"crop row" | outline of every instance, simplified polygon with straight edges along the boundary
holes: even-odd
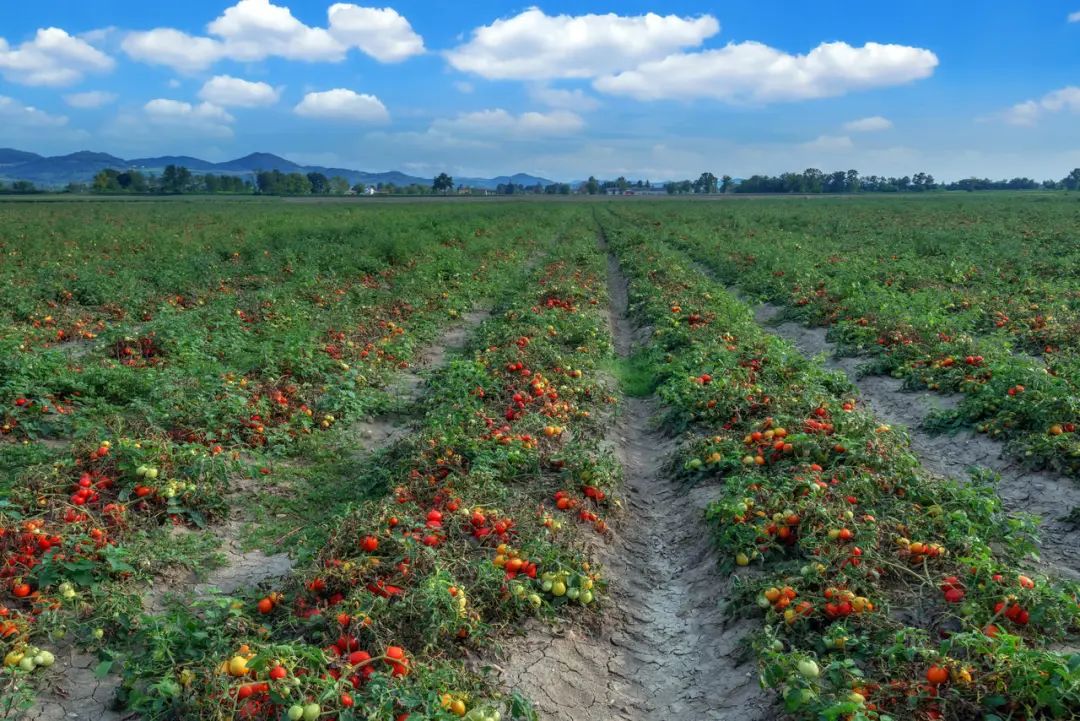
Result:
[[[776,204],[708,212],[683,209],[662,215],[653,209],[634,222],[657,222],[656,233],[688,251],[726,282],[785,308],[784,317],[829,328],[829,336],[844,353],[870,356],[872,371],[903,378],[909,386],[964,394],[958,409],[939,414],[932,424],[941,428],[964,425],[1010,442],[1014,454],[1029,464],[1049,467],[1076,477],[1080,476],[1080,392],[1080,300],[1074,289],[1075,245],[1067,240],[1076,219],[1075,203],[1064,200],[1036,203],[1022,198],[958,207],[938,201],[886,205],[870,203],[836,212],[836,205]]]
[[[364,246],[365,231],[350,235],[350,226],[321,228],[342,247],[357,244],[336,274],[310,256],[331,251],[269,241],[273,254],[250,256],[256,267],[226,268],[233,274],[213,288],[188,290],[189,304],[158,297],[152,319],[138,324],[146,344],[130,340],[134,325],[120,321],[87,343],[83,353],[38,333],[32,325],[12,324],[1,342],[9,344],[0,396],[10,412],[0,447],[5,500],[0,509],[0,646],[5,657],[5,709],[30,703],[31,681],[41,680],[33,649],[75,643],[100,649],[105,670],[112,665],[112,647],[122,647],[139,623],[141,581],[172,564],[190,565],[189,551],[214,537],[210,532],[170,538],[169,525],[200,527],[227,515],[226,497],[242,474],[271,471],[276,454],[307,456],[354,441],[348,425],[361,413],[389,405],[381,385],[462,311],[506,285],[505,269],[519,266],[527,252],[526,231],[512,220],[477,228],[472,219],[444,229],[445,239],[418,258],[378,258],[378,243]],[[294,283],[272,279],[269,269],[288,257],[303,265]],[[194,258],[175,259],[167,269],[194,282],[198,272]],[[253,305],[265,309],[259,318],[242,317],[242,308]],[[344,291],[313,296],[301,290],[331,287]],[[113,335],[134,352],[114,355]],[[118,275],[139,272],[118,262]]]
[[[118,661],[123,670],[122,703],[148,718],[263,719],[294,718],[453,719],[527,718],[530,711],[523,699],[502,696],[492,681],[465,671],[464,656],[488,643],[494,634],[535,614],[550,615],[565,607],[591,607],[604,584],[581,550],[582,539],[607,532],[603,518],[618,464],[598,447],[608,398],[595,369],[611,352],[603,314],[605,295],[601,270],[587,235],[561,238],[559,258],[524,276],[504,267],[505,292],[492,318],[480,326],[465,355],[432,375],[420,425],[405,439],[369,460],[354,483],[386,488],[386,496],[354,506],[332,520],[329,539],[315,558],[271,586],[171,605],[166,613],[107,625],[106,633],[129,636]]]
[[[1054,643],[1074,636],[1080,627],[1077,587],[1054,579],[1027,575],[1023,561],[1035,550],[1035,530],[1026,520],[1008,517],[990,486],[978,483],[962,484],[926,474],[911,454],[904,434],[878,422],[862,405],[846,377],[825,370],[755,324],[750,309],[692,266],[692,262],[647,224],[610,215],[601,221],[630,283],[631,310],[640,323],[654,329],[646,358],[656,374],[669,428],[691,431],[677,468],[687,483],[717,483],[719,496],[707,513],[726,567],[738,571],[740,583],[729,610],[757,616],[762,623],[751,639],[765,684],[779,692],[789,713],[806,719],[964,718],[1058,718],[1080,708],[1080,655],[1051,651]]]

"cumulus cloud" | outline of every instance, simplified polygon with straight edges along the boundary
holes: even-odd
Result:
[[[72,107],[82,109],[93,109],[102,107],[115,102],[117,98],[116,94],[104,91],[89,91],[64,95],[65,102]]]
[[[561,15],[549,16],[534,6],[519,14],[475,29],[467,42],[446,53],[453,68],[491,79],[518,79],[589,78],[634,67],[643,62],[662,58],[674,51],[699,46],[707,38],[719,32],[720,26],[714,17],[707,15],[697,17],[661,16],[653,13],[637,16],[621,16],[614,14]]]
[[[10,82],[34,86],[63,86],[73,84],[83,79],[86,74],[111,71],[115,65],[114,60],[82,39],[71,35],[59,28],[52,27],[39,29],[33,39],[25,42],[17,47],[10,46],[4,38],[0,37],[0,74]]]
[[[883,116],[871,116],[847,122],[843,126],[844,130],[851,132],[874,132],[887,130],[893,127],[893,122]]]
[[[453,119],[436,121],[431,128],[439,133],[496,136],[506,138],[533,138],[572,135],[582,130],[585,126],[584,120],[575,113],[564,110],[556,110],[548,113],[530,112],[514,115],[500,108],[462,114]]]
[[[802,144],[801,147],[807,150],[830,151],[838,151],[849,150],[853,148],[854,144],[852,140],[849,136],[838,136],[822,135],[813,140]]]
[[[68,118],[64,116],[51,115],[32,106],[28,106],[13,98],[5,96],[0,96],[0,122],[6,127],[35,128],[46,127],[60,127],[67,124]]]
[[[1067,22],[1074,23],[1080,23],[1080,11],[1076,11],[1068,15]]]
[[[233,135],[231,125],[235,118],[222,108],[209,102],[204,102],[197,105],[177,100],[157,98],[150,101],[142,108],[147,119],[152,125],[173,129],[177,128],[208,136],[227,138]]]
[[[327,27],[310,27],[294,17],[288,7],[275,5],[268,0],[240,0],[207,25],[207,32],[214,37],[194,36],[172,28],[161,28],[129,34],[122,43],[123,50],[134,59],[144,62],[164,65],[183,72],[192,72],[206,69],[222,58],[250,62],[272,57],[311,62],[341,62],[350,50],[354,47],[382,62],[397,62],[425,51],[422,38],[414,32],[409,22],[392,8],[367,8],[343,2],[329,6]]]
[[[546,85],[535,85],[530,88],[530,96],[536,101],[550,107],[584,112],[588,112],[597,109],[600,105],[599,100],[577,88],[572,90],[553,88]]]
[[[277,101],[281,92],[264,82],[253,82],[225,75],[218,75],[207,81],[200,90],[199,97],[206,102],[223,107],[243,107],[247,108],[273,105]]]
[[[425,52],[423,40],[412,28],[408,20],[391,8],[367,8],[351,4],[339,3],[331,6],[328,11],[330,32],[337,41],[348,47],[355,47],[383,63],[398,62]]]
[[[929,50],[906,46],[871,42],[857,48],[844,42],[822,43],[805,55],[794,55],[757,42],[731,43],[723,48],[691,53],[681,53],[645,63],[633,70],[598,78],[593,85],[602,92],[644,100],[710,98],[730,102],[752,102],[793,101],[842,95],[848,92],[908,83],[931,75],[938,63],[936,55]]]
[[[344,120],[374,123],[388,122],[390,117],[385,105],[374,95],[357,93],[351,90],[339,88],[326,91],[308,93],[294,109],[295,114],[305,117],[321,119]]]
[[[149,31],[131,33],[122,41],[122,48],[130,57],[147,63],[167,66],[181,72],[192,72],[203,70],[224,57],[224,48],[220,42],[206,37],[196,37],[172,28],[157,28]]]
[[[1066,111],[1074,113],[1080,113],[1080,86],[1069,86],[1048,93],[1038,100],[1028,100],[1013,106],[1002,113],[1002,119],[1008,124],[1020,126],[1034,126],[1044,115]]]

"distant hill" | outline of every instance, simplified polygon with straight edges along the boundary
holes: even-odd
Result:
[[[511,184],[531,187],[538,184],[544,186],[551,185],[554,181],[526,174],[516,174],[511,176],[501,176],[489,179],[464,177],[460,178],[455,178],[455,183],[472,187],[490,189],[494,189],[499,185],[507,185]]]
[[[34,153],[7,148],[0,148],[0,166],[5,166],[23,163],[38,159],[43,157]]]
[[[189,156],[168,156],[139,158],[127,160],[103,153],[84,151],[62,156],[46,157],[30,152],[13,149],[0,149],[0,176],[9,180],[27,180],[43,186],[60,187],[72,182],[89,183],[97,173],[106,168],[121,170],[135,169],[145,173],[160,174],[168,164],[182,166],[198,174],[208,173],[238,175],[253,175],[259,172],[275,170],[285,173],[322,173],[328,177],[340,176],[346,178],[350,183],[407,185],[417,183],[426,185],[432,182],[431,178],[414,176],[396,171],[376,172],[317,166],[304,166],[270,153],[253,153],[238,159],[216,163]],[[549,185],[552,181],[525,174],[492,178],[455,178],[456,184],[494,190],[498,185],[512,183],[527,186],[539,184]]]

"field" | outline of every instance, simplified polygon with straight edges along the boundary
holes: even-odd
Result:
[[[921,198],[371,203],[204,202],[0,202],[0,717],[36,719],[374,719],[382,721],[574,719],[1056,719],[1080,714],[1080,434],[1079,200],[1071,194],[930,195]]]

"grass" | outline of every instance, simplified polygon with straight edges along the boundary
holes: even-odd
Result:
[[[645,349],[640,349],[628,357],[617,357],[610,360],[605,364],[604,370],[611,374],[617,381],[620,389],[625,396],[637,398],[644,398],[653,394],[658,384],[658,379],[653,369],[653,362],[649,357],[649,352]]]

